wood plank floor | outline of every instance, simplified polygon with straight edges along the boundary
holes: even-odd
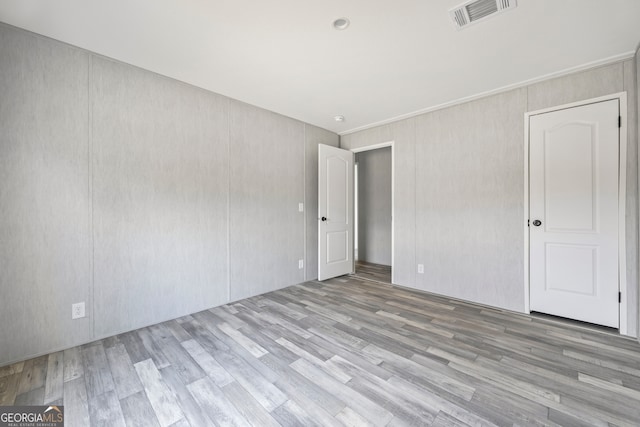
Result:
[[[382,265],[359,260],[355,261],[355,269],[356,271],[354,275],[360,278],[376,281],[384,283],[391,283],[392,276],[391,271],[391,266]]]
[[[345,277],[323,282],[309,282],[78,347],[0,368],[0,405],[27,404],[65,404],[67,426],[202,426],[225,425],[250,426],[365,426],[516,426],[640,426],[640,345],[634,341],[600,331],[486,308],[352,277]]]

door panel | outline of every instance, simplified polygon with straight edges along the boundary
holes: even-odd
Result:
[[[319,201],[318,205],[319,237],[319,264],[318,276],[319,280],[324,280],[353,272],[353,174],[354,156],[352,152],[320,144],[319,149]]]
[[[545,206],[546,210],[545,231],[588,231],[595,232],[595,205],[596,197],[594,185],[597,174],[595,160],[596,142],[596,130],[593,123],[571,123],[546,131],[544,139]]]
[[[336,232],[331,232],[327,233],[327,264],[331,264],[335,263],[348,261],[348,231],[338,231]]]
[[[551,291],[560,291],[591,296],[596,296],[596,282],[597,274],[596,267],[599,261],[598,248],[593,246],[586,246],[548,243],[545,250],[546,262],[546,290]],[[565,268],[568,265],[577,265],[582,267],[574,270]]]
[[[334,156],[329,156],[326,160],[326,174],[327,184],[326,207],[326,215],[333,223],[349,223],[347,216],[350,212],[348,208],[348,198],[351,194],[346,186],[349,178],[349,168],[352,163],[346,159]]]
[[[613,327],[619,327],[618,280],[618,216],[619,132],[618,124],[619,108],[617,99],[538,115],[530,117],[530,222],[530,300],[531,310]]]

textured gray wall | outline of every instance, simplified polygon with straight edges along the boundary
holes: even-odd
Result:
[[[635,143],[637,155],[638,164],[640,164],[640,149],[638,148],[640,145],[640,73],[640,49],[637,49],[635,56],[636,94],[636,111],[637,115],[636,128],[636,139]],[[638,275],[635,276],[638,283],[636,290],[637,294],[637,301],[636,307],[638,315],[637,318],[637,331],[640,332],[640,296],[640,280],[638,280]],[[638,209],[638,203],[640,203],[640,191],[639,189],[638,199],[636,205],[636,209]],[[640,274],[637,269],[640,269],[640,265],[636,265],[636,274]],[[638,220],[638,216],[640,216],[640,209],[636,213],[636,220]],[[636,252],[639,248],[640,242],[636,242]],[[629,316],[629,321],[632,321],[631,312]],[[638,179],[640,179],[640,172],[638,175]],[[636,227],[638,227],[639,223],[636,223]],[[637,179],[635,184],[638,184]],[[633,143],[629,144],[633,146]]]
[[[524,245],[522,226],[524,196],[523,189],[523,120],[525,112],[624,91],[628,94],[628,136],[626,240],[627,248],[627,279],[630,285],[627,310],[630,335],[636,335],[638,322],[638,142],[636,100],[638,93],[632,60],[617,63],[541,82],[527,87],[341,137],[341,147],[351,149],[393,140],[395,144],[395,236],[394,283],[522,312],[524,305],[523,261]],[[425,274],[416,274],[417,263],[425,263]]]
[[[317,238],[317,223],[298,211],[298,202],[317,199],[317,179],[304,172],[308,165],[317,165],[317,143],[337,145],[338,135],[239,102],[0,23],[0,232],[0,353],[0,365],[84,343],[106,336],[184,315],[233,300],[288,286],[316,276],[318,271],[298,270],[298,259],[305,259],[305,244]],[[86,301],[87,318],[71,321],[71,303]]]
[[[321,144],[339,147],[339,137],[331,132],[314,126],[305,125],[305,203],[304,207],[305,213],[306,242],[305,265],[305,280],[312,280],[317,279],[318,275],[318,162],[318,145]]]
[[[523,111],[526,107],[526,89],[520,89],[427,114],[418,118],[416,125],[416,182],[421,183],[416,188],[416,207],[417,263],[423,263],[425,272],[417,275],[416,287],[433,292],[514,310],[522,310],[524,300],[523,267],[524,240],[522,231],[523,205],[523,136],[524,132]]]
[[[227,302],[227,203],[229,187],[228,99],[124,64],[93,56],[91,86],[93,189],[95,335],[109,335]]]
[[[89,55],[64,45],[53,43],[0,25],[0,365],[48,349],[68,347],[91,339],[91,323],[88,318],[71,322],[71,303],[89,300],[91,294],[90,249],[90,206],[89,191],[87,86]]]
[[[584,71],[530,85],[527,89],[528,101],[527,105],[528,111],[533,111],[606,95],[623,91],[624,63],[620,62],[613,64]]]
[[[356,154],[356,161],[358,165],[358,260],[384,265],[391,265],[392,250],[392,155],[390,146]]]
[[[298,211],[298,203],[304,201],[304,124],[236,101],[231,101],[230,151],[230,283],[230,300],[237,300],[304,281],[304,271],[298,269],[298,259],[304,259],[304,214]]]

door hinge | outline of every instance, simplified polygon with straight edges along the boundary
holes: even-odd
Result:
[[[618,292],[618,302],[621,303],[622,301],[621,292]]]
[[[618,118],[618,127],[621,128],[622,126],[622,119],[620,115]]]
[[[530,219],[528,219],[527,222],[527,226],[530,227]]]

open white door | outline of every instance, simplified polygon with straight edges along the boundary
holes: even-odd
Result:
[[[318,279],[323,280],[351,273],[353,272],[353,234],[354,230],[353,195],[354,182],[353,178],[354,154],[349,151],[325,145],[319,144],[319,200],[318,204],[319,254]]]
[[[619,104],[617,99],[530,116],[530,166],[530,304],[531,310],[612,327],[619,328],[618,228],[619,166]]]

